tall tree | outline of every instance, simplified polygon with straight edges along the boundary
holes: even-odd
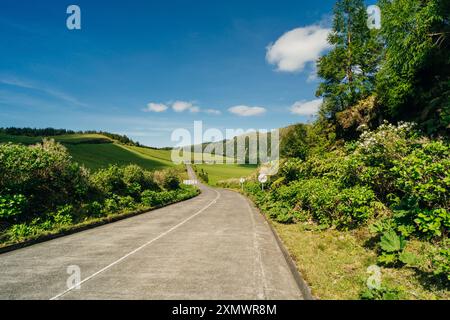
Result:
[[[385,58],[377,78],[377,91],[379,99],[384,107],[387,116],[394,119],[409,119],[418,121],[426,125],[430,132],[444,129],[450,125],[450,1],[446,0],[379,0],[383,13],[382,26],[382,34],[385,41]]]
[[[319,59],[318,64],[318,74],[323,80],[318,89],[316,95],[324,98],[323,113],[329,118],[334,119],[337,113],[354,105],[360,100],[367,97],[375,90],[375,76],[380,60],[381,45],[375,30],[370,30],[367,25],[368,18],[365,5],[363,0],[338,0],[334,9],[334,16],[333,29],[328,39],[333,48],[329,53]]]

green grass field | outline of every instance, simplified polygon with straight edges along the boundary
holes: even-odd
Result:
[[[95,170],[109,166],[111,164],[116,164],[120,166],[131,164],[135,164],[149,170],[155,170],[167,168],[173,166],[172,163],[154,158],[149,155],[143,154],[130,150],[126,147],[113,143],[109,143],[107,144],[88,144],[66,145],[66,146],[76,162],[83,164],[90,169]]]
[[[218,181],[242,177],[246,177],[254,173],[257,168],[257,165],[248,165],[226,164],[204,164],[200,165],[196,165],[198,170],[204,169],[203,170],[208,173],[209,184],[215,186]]]
[[[125,146],[121,145],[102,135],[96,134],[75,134],[73,135],[66,135],[50,137],[66,146],[74,160],[92,170],[96,170],[107,167],[111,164],[123,165],[132,164],[136,164],[148,170],[156,170],[175,166],[170,160],[170,151]],[[32,137],[4,135],[0,134],[0,143],[4,143],[9,142],[30,145],[42,141],[43,137]]]

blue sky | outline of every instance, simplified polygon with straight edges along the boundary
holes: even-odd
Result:
[[[217,0],[115,1],[99,1],[1,0],[0,6],[0,126],[56,127],[78,130],[103,130],[125,134],[142,143],[158,147],[172,145],[170,134],[176,128],[193,128],[193,120],[202,120],[205,127],[255,129],[270,129],[310,120],[318,105],[315,95],[314,59],[328,49],[324,40],[328,29],[334,0],[308,1]],[[66,9],[71,3],[81,7],[81,30],[67,30],[66,25]]]

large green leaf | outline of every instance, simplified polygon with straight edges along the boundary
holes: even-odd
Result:
[[[403,251],[399,256],[399,260],[403,263],[407,265],[412,266],[416,265],[418,262],[418,257],[414,254],[409,252]]]
[[[401,236],[397,235],[395,231],[391,230],[386,232],[385,232],[381,238],[381,240],[380,245],[383,251],[388,252],[397,252],[403,250],[406,244],[406,243],[405,239]]]

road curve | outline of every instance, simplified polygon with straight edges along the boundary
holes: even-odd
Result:
[[[199,185],[203,192],[196,198],[103,226],[0,255],[0,299],[225,299],[302,299],[302,295],[279,246],[266,221],[246,198],[235,192]],[[68,273],[78,268],[81,272],[81,283],[79,288],[73,286],[75,278]],[[192,178],[194,173],[189,167],[189,172]]]

